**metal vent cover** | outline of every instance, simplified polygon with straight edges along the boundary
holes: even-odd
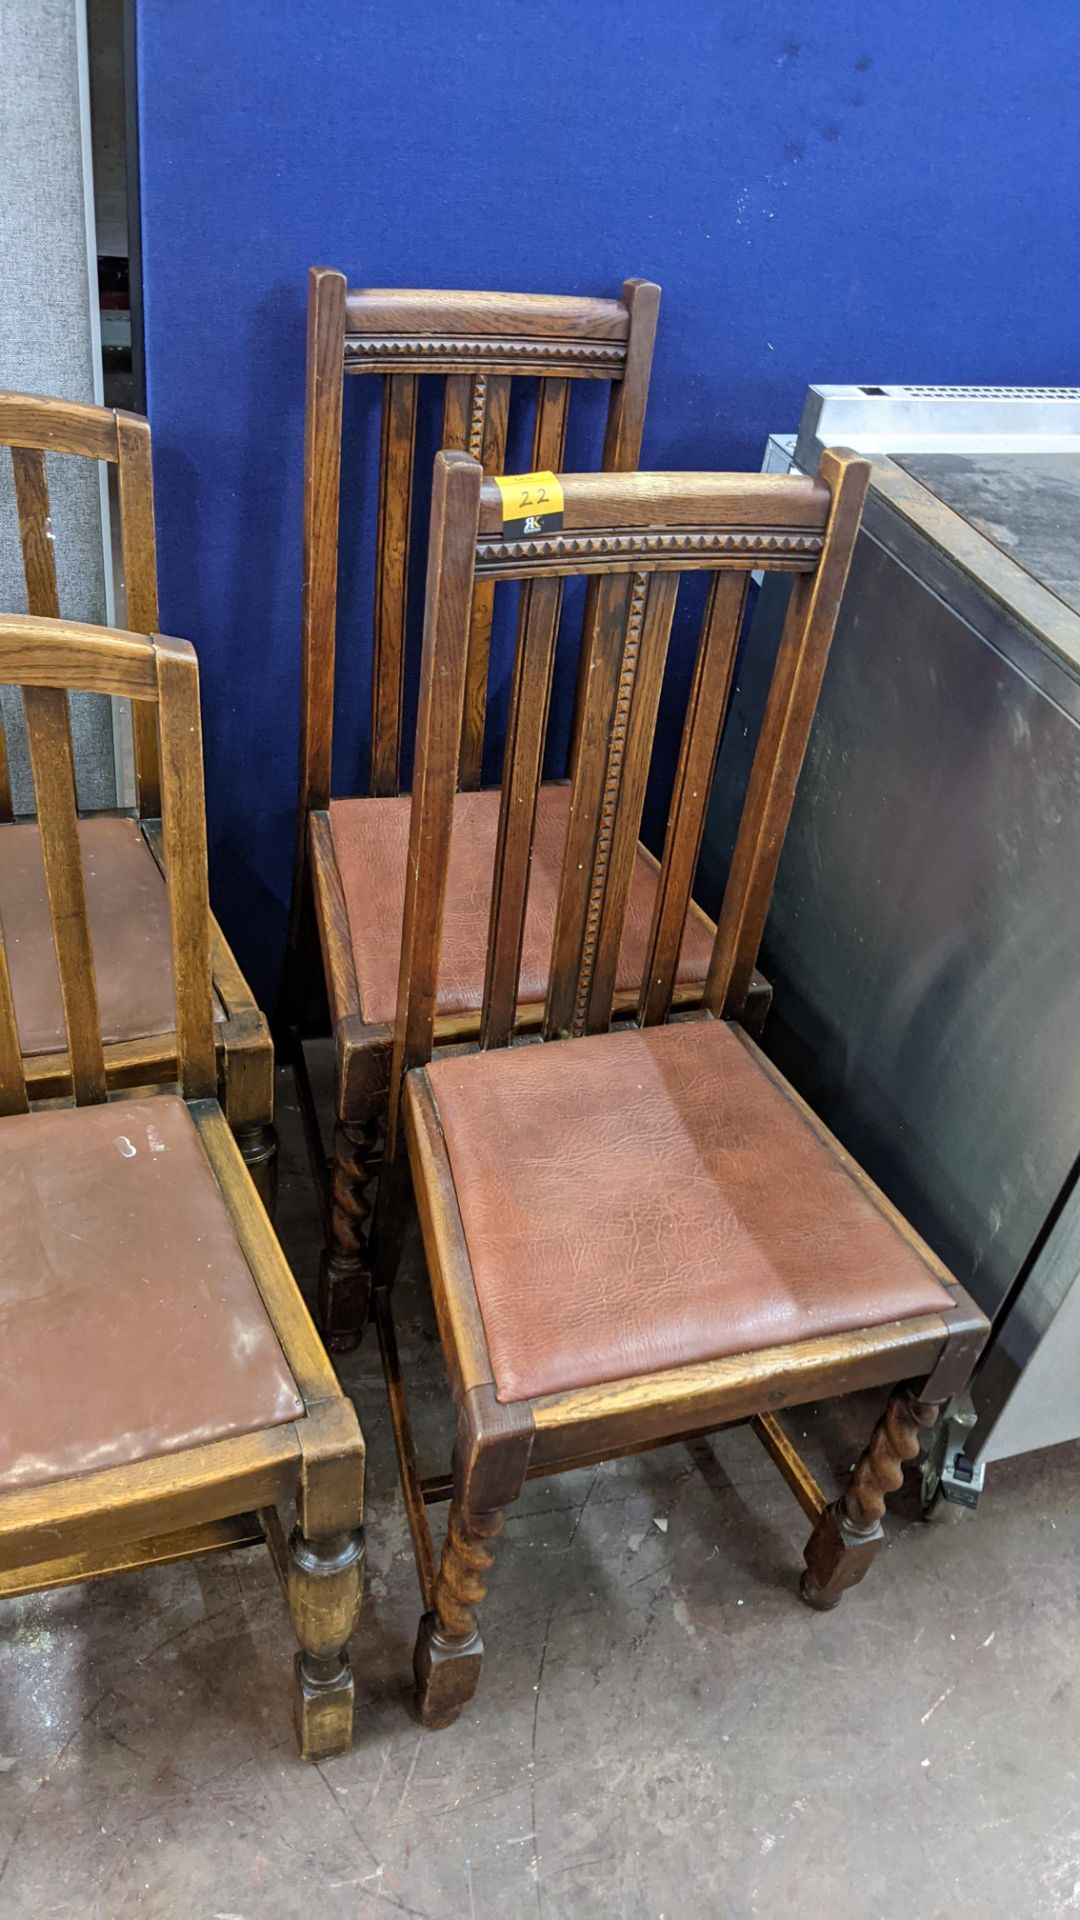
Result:
[[[812,470],[824,445],[846,445],[868,454],[931,452],[978,453],[1005,452],[1080,452],[1080,387],[881,385],[812,385],[808,390],[796,448],[796,463]]]
[[[881,389],[863,388],[863,392],[871,395],[881,392],[887,397],[910,397],[923,399],[954,398],[967,400],[1002,399],[1020,401],[1043,400],[1080,402],[1080,387],[956,386],[914,385],[890,386]]]

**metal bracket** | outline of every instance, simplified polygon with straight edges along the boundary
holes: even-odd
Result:
[[[972,1509],[978,1506],[985,1479],[985,1464],[971,1459],[965,1449],[978,1416],[968,1395],[953,1400],[934,1431],[922,1461],[920,1495],[923,1512],[928,1515],[942,1500]]]

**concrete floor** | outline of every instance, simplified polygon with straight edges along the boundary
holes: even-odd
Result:
[[[290,1629],[266,1554],[258,1551],[147,1572],[4,1606],[0,1644],[0,1915],[3,1919],[360,1920],[383,1911],[471,1920],[819,1920],[1031,1920],[1080,1912],[1080,1796],[1078,1790],[1080,1451],[1071,1445],[996,1468],[978,1518],[928,1528],[908,1496],[896,1502],[887,1545],[866,1585],[831,1615],[812,1615],[795,1597],[805,1520],[746,1430],[532,1485],[506,1525],[482,1622],[488,1653],[479,1699],[453,1731],[424,1735],[408,1716],[407,1694],[418,1601],[374,1342],[344,1365],[369,1443],[369,1597],[352,1653],[359,1681],[354,1753],[314,1770],[295,1759],[289,1716]],[[418,1274],[403,1291],[402,1343],[416,1379],[418,1426],[433,1463],[446,1457],[449,1401]],[[313,1280],[318,1235],[289,1088],[282,1085],[282,1235],[305,1288]],[[787,1416],[826,1485],[850,1464],[880,1405],[872,1400]]]

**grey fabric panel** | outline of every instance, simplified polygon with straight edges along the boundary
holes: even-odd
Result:
[[[0,86],[5,104],[0,119],[0,260],[0,387],[90,402],[94,396],[78,79],[75,0],[0,0]],[[98,465],[84,460],[50,456],[47,463],[62,613],[69,618],[102,622],[106,612]],[[81,805],[114,806],[116,797],[111,711],[108,701],[79,694],[72,702]],[[0,607],[24,611],[26,605],[10,459],[0,452]],[[16,807],[32,809],[19,697],[4,688],[0,700],[13,768]]]

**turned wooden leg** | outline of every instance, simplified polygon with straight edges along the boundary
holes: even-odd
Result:
[[[273,1218],[276,1205],[278,1184],[278,1144],[276,1130],[272,1123],[265,1122],[235,1127],[235,1138],[268,1215]]]
[[[352,1743],[354,1684],[346,1645],[358,1621],[361,1602],[364,1546],[361,1528],[306,1539],[297,1526],[290,1537],[287,1583],[289,1610],[300,1647],[294,1669],[294,1716],[301,1758],[312,1762],[348,1751]]]
[[[920,1429],[931,1427],[938,1417],[941,1404],[919,1400],[909,1386],[894,1390],[888,1405],[854,1471],[850,1485],[842,1498],[826,1509],[816,1525],[805,1550],[806,1565],[800,1588],[803,1599],[817,1611],[834,1608],[848,1589],[863,1579],[884,1540],[882,1521],[885,1511],[885,1496],[902,1486],[904,1463],[918,1456]]]
[[[366,1229],[371,1207],[365,1193],[377,1170],[379,1154],[379,1122],[355,1125],[338,1122],[335,1127],[335,1151],[331,1169],[330,1234],[320,1265],[319,1292],[320,1326],[331,1351],[345,1351],[358,1345],[367,1322],[371,1281]]]
[[[448,1529],[436,1582],[434,1611],[422,1616],[414,1656],[417,1714],[424,1726],[435,1730],[450,1725],[476,1693],[483,1656],[483,1646],[477,1625],[476,1610],[486,1596],[485,1576],[495,1557],[489,1544],[504,1525],[502,1511],[470,1515],[456,1498],[451,1505]]]

